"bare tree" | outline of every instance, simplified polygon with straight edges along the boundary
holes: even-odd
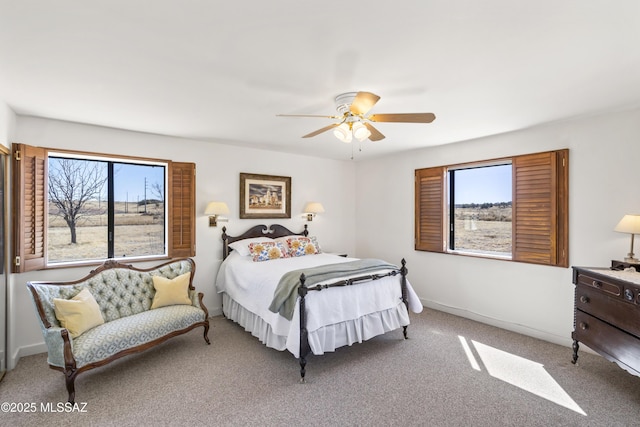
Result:
[[[164,200],[164,190],[163,186],[161,186],[159,182],[154,182],[151,187],[152,196],[156,199],[161,201]]]
[[[57,209],[53,214],[63,218],[70,230],[72,244],[77,243],[77,237],[76,228],[79,222],[85,215],[96,214],[96,212],[90,212],[87,206],[87,202],[98,199],[107,180],[106,171],[102,162],[60,158],[51,158],[49,164],[49,185],[48,190],[49,200]]]

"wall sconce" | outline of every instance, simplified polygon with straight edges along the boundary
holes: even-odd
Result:
[[[630,251],[624,259],[625,262],[634,263],[639,263],[640,261],[634,257],[633,249],[634,251],[634,234],[640,234],[640,215],[625,215],[616,226],[613,231],[631,234],[631,238]]]
[[[312,221],[314,217],[315,217],[317,213],[324,213],[325,211],[321,203],[317,202],[308,202],[305,206],[303,212],[306,217],[307,221]]]
[[[229,209],[225,202],[218,202],[212,201],[214,202],[209,202],[205,210],[204,214],[209,215],[209,227],[217,227],[217,220],[224,221],[229,221],[225,218],[218,218],[218,215],[229,214]]]

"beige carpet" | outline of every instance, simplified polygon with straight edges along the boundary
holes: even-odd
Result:
[[[76,382],[76,400],[85,413],[50,412],[67,399],[63,375],[48,368],[45,355],[26,356],[0,383],[0,401],[31,406],[35,413],[1,413],[1,425],[48,425],[145,426],[149,425],[232,426],[308,425],[315,426],[388,426],[393,425],[452,426],[626,426],[640,425],[640,380],[598,356],[581,351],[578,365],[570,364],[572,350],[437,311],[426,309],[421,315],[413,315],[408,340],[404,342],[401,330],[322,356],[311,356],[307,368],[307,384],[299,384],[299,365],[288,352],[278,352],[265,347],[235,324],[221,317],[212,318],[211,346],[205,345],[200,329],[171,340],[156,348],[80,375]]]

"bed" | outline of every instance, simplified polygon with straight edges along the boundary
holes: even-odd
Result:
[[[400,267],[379,260],[359,259],[323,252],[315,237],[310,237],[306,224],[302,233],[295,233],[281,225],[275,224],[270,226],[258,225],[237,236],[229,236],[223,227],[223,260],[216,279],[217,292],[222,295],[223,315],[237,323],[268,347],[281,351],[289,351],[299,360],[301,381],[305,380],[307,358],[310,354],[319,355],[402,328],[405,340],[409,323],[409,309],[416,313],[422,312],[422,305],[407,279],[407,268],[403,258]]]

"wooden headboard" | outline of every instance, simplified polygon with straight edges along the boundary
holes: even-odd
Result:
[[[272,224],[271,226],[261,225],[253,226],[242,234],[237,236],[229,236],[226,232],[226,226],[222,228],[223,252],[223,261],[227,257],[232,250],[229,246],[230,243],[244,239],[260,237],[277,238],[292,235],[297,235],[308,236],[309,233],[307,228],[307,224],[304,225],[304,230],[300,233],[295,233],[280,224]]]

